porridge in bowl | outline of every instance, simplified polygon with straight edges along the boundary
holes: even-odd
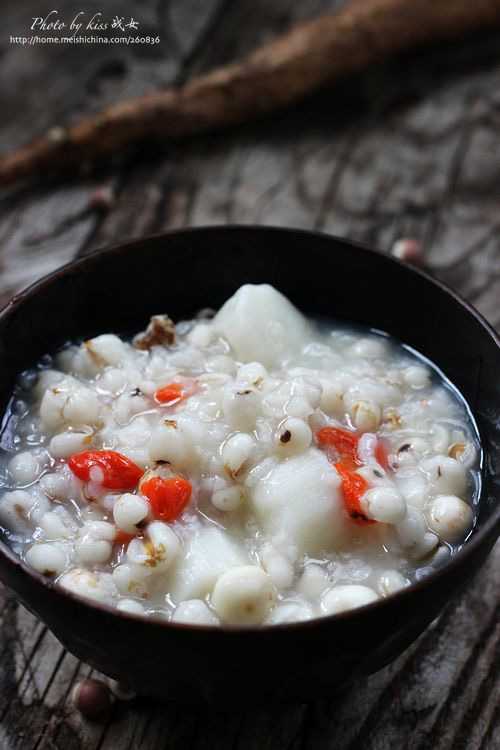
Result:
[[[480,447],[474,422],[462,398],[433,366],[407,347],[379,332],[306,319],[284,296],[268,285],[245,285],[214,315],[201,313],[195,320],[174,325],[167,316],[154,316],[145,332],[130,340],[108,333],[68,347],[21,376],[3,425],[0,523],[12,548],[33,568],[72,592],[134,614],[196,624],[259,625],[297,621],[345,611],[384,598],[429,574],[465,542],[473,527],[479,488]]]

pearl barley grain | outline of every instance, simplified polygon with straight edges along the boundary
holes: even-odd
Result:
[[[85,342],[84,345],[91,356],[99,365],[109,365],[118,366],[126,356],[126,350],[125,345],[118,336],[111,334],[103,334]]]
[[[231,427],[236,430],[247,431],[254,429],[260,405],[260,400],[257,394],[252,388],[244,386],[240,387],[231,384],[224,389],[222,404],[223,412]]]
[[[278,453],[282,455],[292,455],[301,453],[307,449],[312,443],[312,431],[306,421],[295,417],[289,417],[280,424],[275,437],[275,443]]]
[[[18,534],[31,534],[33,527],[33,523],[31,515],[36,503],[35,497],[25,490],[14,490],[4,494],[0,502],[0,525],[5,527]]]
[[[35,481],[39,475],[42,469],[41,463],[31,451],[23,451],[14,456],[9,463],[9,472],[13,480],[19,485],[27,485]]]
[[[238,432],[229,437],[222,447],[221,453],[224,467],[228,475],[234,479],[240,473],[244,466],[250,459],[255,448],[255,442],[251,435],[244,433]]]
[[[382,573],[379,578],[377,584],[377,589],[381,596],[388,596],[408,586],[410,582],[400,573],[396,570],[387,570]]]
[[[252,625],[262,623],[275,601],[276,593],[270,578],[261,568],[254,566],[242,566],[231,569],[218,578],[212,594],[212,605],[223,622],[238,625]]]
[[[147,500],[141,496],[129,493],[125,493],[119,497],[114,504],[113,511],[113,518],[118,528],[128,533],[133,534],[137,532],[139,523],[140,525],[147,517],[150,509]]]
[[[289,588],[293,582],[294,574],[294,570],[292,565],[288,559],[283,555],[271,544],[265,544],[260,554],[261,561],[264,568],[277,588],[281,590]]]
[[[270,624],[283,624],[293,622],[300,622],[309,620],[314,617],[314,612],[312,607],[307,602],[299,601],[290,601],[277,605],[271,612],[267,622]]]
[[[89,425],[93,425],[97,423],[100,413],[100,403],[98,397],[90,388],[80,387],[70,392],[62,408],[62,414],[64,421],[73,426]]]
[[[345,410],[345,406],[343,398],[344,390],[341,384],[337,382],[322,380],[322,392],[320,404],[320,408],[327,414],[331,416],[340,416]]]
[[[90,519],[83,524],[83,532],[90,534],[93,538],[98,540],[113,541],[116,534],[116,530],[113,524],[107,521],[98,520],[94,519]]]
[[[116,609],[123,612],[134,614],[144,614],[144,608],[141,603],[133,599],[122,599],[116,604]]]
[[[194,448],[189,442],[185,434],[179,427],[175,419],[167,419],[153,430],[149,444],[149,452],[151,461],[167,461],[175,465],[181,469],[189,467],[194,457]]]
[[[399,523],[396,526],[397,535],[403,548],[410,557],[414,559],[421,559],[430,553],[439,543],[439,537],[434,533],[427,531],[427,525],[422,512],[412,506],[408,506],[406,517]]]
[[[427,515],[429,527],[444,540],[451,543],[459,541],[471,529],[473,520],[472,508],[458,497],[449,495],[447,496],[439,496],[432,501],[427,510]]]
[[[460,463],[451,457],[438,455],[427,459],[421,462],[421,467],[428,476],[432,486],[437,494],[455,494],[459,496],[463,496],[465,492],[467,482],[465,469]]]
[[[312,601],[317,601],[325,591],[329,584],[328,575],[325,569],[317,564],[313,563],[306,566],[298,584],[298,590],[308,599]]]
[[[58,384],[52,388],[48,388],[45,392],[41,401],[40,408],[40,415],[42,427],[49,431],[56,430],[64,424],[63,408],[67,400],[67,395]]]
[[[362,338],[353,345],[352,352],[355,356],[370,359],[383,357],[387,351],[387,346],[385,342],[375,337],[371,337],[369,338]]]
[[[54,540],[71,538],[75,536],[78,528],[77,524],[69,512],[63,507],[59,505],[55,510],[45,513],[40,520],[40,526],[44,533],[45,538]]]
[[[378,599],[377,595],[373,590],[366,586],[362,585],[338,585],[328,591],[322,598],[321,603],[321,607],[324,613],[329,615],[336,614],[370,604]]]
[[[178,605],[172,617],[172,622],[202,625],[218,625],[218,619],[204,601],[195,599],[182,602]]]
[[[112,580],[112,575],[98,571],[90,571],[80,567],[75,567],[62,575],[58,582],[62,587],[74,593],[92,600],[109,603],[115,598],[117,592]]]
[[[391,487],[381,486],[370,489],[362,496],[361,503],[363,509],[368,517],[383,523],[395,524],[404,519],[406,515],[406,504],[404,499],[401,494]]]
[[[125,596],[133,595],[142,597],[147,595],[147,588],[145,582],[146,578],[150,573],[149,569],[145,569],[138,565],[132,565],[125,563],[114,568],[112,575],[113,582],[119,593]]]
[[[43,475],[39,481],[40,487],[45,494],[50,498],[59,501],[67,500],[78,481],[67,468],[67,471],[59,471]]]
[[[33,546],[26,552],[26,562],[36,570],[44,575],[51,577],[59,575],[63,572],[67,564],[66,554],[61,546],[53,543],[40,543]]]
[[[105,564],[109,559],[112,552],[112,546],[110,542],[104,540],[96,539],[91,534],[85,534],[82,538],[76,541],[75,546],[75,551],[76,559],[80,564],[89,565]]]
[[[90,433],[65,431],[54,436],[51,440],[49,446],[49,450],[54,458],[58,458],[67,459],[73,454],[83,450],[88,447],[91,442],[91,437]]]
[[[129,543],[127,551],[127,558],[131,563],[146,567],[151,572],[159,572],[168,569],[180,552],[181,546],[179,539],[175,533],[169,525],[160,521],[154,521],[147,526],[146,530],[147,542],[142,541],[138,539],[134,539]]]
[[[403,377],[406,383],[413,388],[418,389],[422,389],[428,386],[430,382],[429,372],[426,368],[416,365],[411,365],[403,371]]]
[[[252,362],[240,366],[237,373],[237,381],[250,386],[254,386],[258,388],[261,386],[268,375],[266,368],[260,363],[256,362]]]
[[[234,485],[236,486],[223,487],[213,492],[211,499],[212,504],[219,510],[225,512],[235,511],[241,506],[244,500],[244,488],[240,485]]]
[[[363,432],[371,432],[376,431],[380,423],[381,415],[381,409],[377,404],[371,401],[364,401],[362,400],[355,403],[352,408],[352,418],[354,426]]]

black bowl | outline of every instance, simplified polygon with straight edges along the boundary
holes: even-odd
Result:
[[[15,297],[0,315],[0,399],[4,410],[18,373],[34,364],[43,353],[55,350],[68,340],[107,331],[138,331],[152,314],[165,311],[175,319],[189,318],[202,307],[217,307],[244,282],[270,282],[307,313],[342,318],[389,332],[427,356],[440,367],[466,398],[479,425],[485,457],[478,524],[469,541],[444,568],[392,597],[351,612],[302,623],[258,628],[212,628],[165,623],[117,612],[104,605],[92,605],[64,591],[23,565],[5,543],[0,543],[0,578],[17,593],[22,602],[49,626],[67,649],[108,675],[125,682],[140,693],[187,701],[203,699],[222,705],[244,700],[308,699],[331,691],[353,676],[381,668],[410,645],[481,566],[500,532],[500,346],[495,333],[469,305],[428,276],[395,260],[334,237],[303,231],[249,227],[218,227],[184,231],[143,239],[101,252],[64,267]]]

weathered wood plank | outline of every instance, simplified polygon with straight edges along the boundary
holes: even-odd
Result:
[[[40,45],[27,48],[11,45],[4,50],[0,70],[0,89],[2,93],[3,117],[0,129],[0,149],[11,148],[50,127],[59,126],[77,117],[123,98],[138,95],[156,87],[169,85],[182,79],[185,69],[228,0],[214,0],[201,4],[193,0],[177,4],[175,13],[151,0],[146,0],[134,13],[144,34],[158,33],[162,42],[156,46],[94,45],[89,55],[89,46]],[[0,194],[0,303],[4,303],[15,291],[72,258],[91,241],[102,214],[91,205],[92,192],[101,184],[113,183],[119,189],[125,174],[119,163],[107,173],[90,181],[81,175],[70,185],[53,189],[43,185],[35,191]],[[14,35],[25,35],[32,18],[41,14],[39,3],[30,1],[22,4],[9,2],[3,12],[5,27]],[[115,0],[106,3],[105,9],[95,0],[85,6],[86,18],[100,11],[109,19],[124,15],[123,4]],[[76,0],[68,0],[60,11],[61,15],[70,20],[82,7]],[[175,37],[176,44],[172,45],[170,40]],[[151,198],[146,189],[145,198]]]

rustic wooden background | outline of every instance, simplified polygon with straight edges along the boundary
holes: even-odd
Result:
[[[150,147],[131,157],[125,155],[96,176],[76,175],[70,183],[0,193],[0,301],[5,302],[14,291],[65,261],[109,243],[180,226],[232,222],[244,222],[311,227],[364,241],[386,251],[399,236],[422,240],[431,270],[473,302],[494,325],[500,326],[500,33],[493,31],[459,43],[436,47],[379,67],[266,122],[156,151]],[[85,722],[72,708],[68,697],[74,682],[91,671],[62,648],[58,641],[5,590],[0,591],[0,750],[140,750],[232,748],[243,750],[370,749],[494,750],[500,747],[500,550],[499,546],[466,594],[397,662],[332,700],[226,714],[138,702],[117,704],[109,720],[98,725]],[[3,38],[0,42],[0,149],[10,148],[48,127],[62,123],[120,98],[177,82],[244,53],[296,21],[339,5],[339,0],[169,0],[89,1],[84,4],[87,12],[103,10],[107,16],[132,15],[141,22],[141,33],[162,36],[156,47],[20,47],[9,44],[8,35],[24,34],[42,4],[34,0],[3,0],[2,11]],[[65,17],[83,8],[71,0],[56,6]],[[99,207],[95,194],[114,195],[109,211]]]

